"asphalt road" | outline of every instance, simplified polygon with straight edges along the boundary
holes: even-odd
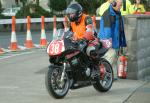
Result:
[[[48,93],[45,87],[45,72],[47,71],[49,63],[48,61],[48,57],[46,53],[45,49],[33,49],[31,50],[27,50],[18,52],[8,53],[1,55],[0,56],[0,103],[122,103],[127,100],[134,91],[146,82],[142,81],[134,80],[123,79],[120,79],[114,82],[111,89],[108,92],[104,93],[97,92],[92,86],[75,90],[70,90],[64,99],[57,100],[52,98]]]

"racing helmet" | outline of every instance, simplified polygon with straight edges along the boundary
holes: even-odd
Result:
[[[67,7],[66,12],[66,13],[68,17],[71,22],[77,21],[82,15],[83,8],[82,7],[79,3],[75,3],[71,4]]]

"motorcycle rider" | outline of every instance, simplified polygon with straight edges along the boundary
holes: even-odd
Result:
[[[86,39],[86,40],[91,42],[91,46],[90,44],[86,49],[86,52],[88,56],[92,56],[91,55],[92,52],[90,51],[94,51],[96,50],[96,46],[98,43],[98,39],[96,39],[96,31],[93,25],[93,23],[92,19],[88,14],[87,16],[84,12],[83,14],[83,9],[81,5],[78,3],[73,3],[69,5],[66,10],[67,17],[69,18],[70,22],[70,30],[74,33],[73,36],[73,40],[77,41],[79,40]]]

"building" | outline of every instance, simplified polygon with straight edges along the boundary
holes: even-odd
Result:
[[[9,8],[18,6],[22,7],[22,2],[19,2],[22,0],[0,0],[2,5],[2,8]],[[39,0],[39,5],[45,9],[45,10],[50,11],[50,10],[49,6],[48,8],[49,0]],[[27,3],[30,3],[34,4],[38,1],[36,0],[27,0]],[[77,2],[74,0],[66,0],[67,4],[69,5],[71,1],[73,2]]]
[[[21,4],[20,0],[0,0],[2,5],[2,8],[9,8],[18,6],[22,6],[22,2]],[[48,9],[48,1],[50,0],[39,0],[40,6],[41,6],[45,9]],[[36,3],[36,0],[27,0],[27,3]]]
[[[2,8],[8,8],[13,7],[19,5],[21,5],[20,0],[0,0],[2,5]]]

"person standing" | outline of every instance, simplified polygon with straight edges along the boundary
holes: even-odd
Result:
[[[134,4],[130,6],[129,10],[130,14],[141,14],[145,13],[145,9],[143,3],[142,5],[141,0],[134,0]]]
[[[118,53],[120,48],[125,47],[127,46],[126,41],[124,29],[123,19],[122,18],[120,10],[122,5],[122,0],[116,0],[114,1],[113,1],[109,7],[103,14],[100,21],[100,31],[98,35],[98,38],[102,41],[103,45],[105,48],[109,48],[108,52],[104,55],[104,59],[105,57],[111,64],[113,68],[114,76],[115,79],[117,79],[117,69]]]
[[[106,0],[106,2],[101,5],[98,10],[98,15],[101,16],[102,16],[105,11],[109,8],[110,4],[113,0]]]
[[[121,8],[121,15],[124,15],[122,16],[130,14],[129,11],[129,7],[130,9],[131,4],[130,0],[123,0],[123,4]],[[98,9],[98,11],[97,11],[99,16],[102,16],[104,12],[108,9],[111,3],[112,2],[115,0],[107,0],[106,2],[101,5]]]

